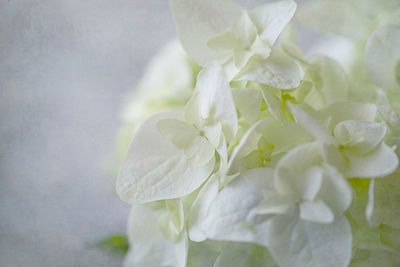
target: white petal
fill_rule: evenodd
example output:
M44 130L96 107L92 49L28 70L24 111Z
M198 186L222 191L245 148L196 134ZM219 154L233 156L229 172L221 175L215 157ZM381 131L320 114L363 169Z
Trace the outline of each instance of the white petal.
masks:
M140 266L147 266L151 267L166 266L175 266L184 267L185 265L187 253L184 245L186 237L184 232L176 243L167 239L160 231L158 227L158 218L166 211L163 209L153 209L143 205L133 205L131 211L128 223L128 235L130 246L128 253L124 261L123 267Z
M324 159L327 163L332 165L341 170L345 168L347 163L337 147L336 141L326 128L320 124L312 117L306 112L297 106L291 103L292 102L287 102L287 105L294 116L296 120L305 130L319 142L322 155Z
M189 125L185 122L180 120L172 119L165 119L157 122L156 126L159 132L166 138L174 144L177 148L182 149L192 142L193 142L195 138L199 135L199 131L192 126Z
M296 201L296 199L295 199L289 195L280 195L277 194L269 196L265 199L257 206L256 211L259 214L287 214L293 211L294 206Z
M334 220L334 214L330 208L321 200L315 200L313 201L305 201L300 204L300 218L304 220L310 221L318 223L327 224L332 223Z
M157 114L149 118L138 130L128 149L126 157L121 167L116 186L116 191L123 200L133 204L143 203L163 199L177 198L189 194L199 187L208 177L214 166L214 162L211 161L200 168L191 168L188 163L187 159L182 150L177 149L174 145L160 134L155 126L158 121L168 118L181 118L182 114L170 111Z
M319 193L319 197L332 209L335 214L341 214L348 209L351 203L353 191L350 185L340 172L333 167L328 165L324 166L325 170L323 174L323 182Z
M339 143L345 146L345 147L358 154L365 154L376 148L377 145L381 143L386 133L386 126L382 123L370 122L366 122L354 120L346 120L348 121L343 121L337 124L334 130L334 134Z
M371 122L375 120L377 112L377 108L376 105L368 103L335 103L326 108L321 110L321 114L326 118L330 118L330 125L332 129L336 126L336 124L342 121L346 120L350 120L369 121Z
M236 36L232 31L227 31L220 34L219 34L207 41L207 46L212 49L216 51L221 52L232 53L234 49L241 48L242 48L242 45Z
M222 136L222 127L220 123L219 122L214 124L204 126L204 135L212 145L216 148L220 145Z
M252 51L248 50L245 48L238 48L237 50L236 48L233 54L233 58L236 68L241 69L245 66L254 53Z
M275 185L277 190L283 194L295 194L301 197L304 195L312 196L316 193L312 191L318 191L320 182L315 183L312 188L317 187L314 189L310 189L309 193L304 189L308 187L303 185L306 184L312 183L313 180L318 181L320 178L316 175L308 176L304 180L304 175L309 168L316 165L320 165L322 162L322 158L319 152L319 147L317 143L308 143L296 147L291 150L280 159L275 170ZM310 178L309 183L306 181Z
M285 124L275 128L270 129L264 133L264 138L270 142L270 143L274 145L274 151L277 153L282 152L286 152L295 147L301 144L308 143L313 141L312 137L297 123L288 123L290 124Z
M246 120L250 125L256 122L258 118L260 112L262 100L260 92L258 90L251 88L232 88L232 93L236 106L241 114Z
M252 57L244 68L239 72L235 78L235 80L244 80L257 82L281 89L290 89L298 87L303 76L303 71L296 61L283 52L277 49L273 49L269 57L265 59L258 57Z
M226 140L224 136L222 136L221 141L219 145L216 149L217 152L220 157L220 163L219 170L222 170L227 171L228 165L228 151L227 144Z
M321 151L324 159L326 163L333 166L338 169L338 170L343 172L344 171L348 168L349 163L343 155L339 148L336 144L322 144L321 147Z
M185 148L184 151L185 156L188 157L188 161L190 166L194 168L203 166L212 160L213 161L215 150L215 149L205 137L201 136L197 136L194 141Z
M268 86L264 86L266 87L262 87L262 92L263 98L268 106L268 111L273 115L276 120L281 121L285 121L285 116L284 112L282 108L281 101L274 91L275 89Z
M322 179L324 170L321 167L317 166L313 166L305 170L303 181L300 181L300 186L302 194L302 199L307 200L314 200L320 190L322 183Z
M347 37L358 40L364 40L368 36L369 30L367 27L368 23L365 18L365 16L360 15L359 10L355 9L356 5L347 1L309 1L300 7L295 17L302 23L310 27L323 31L332 32ZM368 5L363 4L363 8Z
M249 15L246 11L242 11L242 12L239 18L234 24L232 28L233 31L239 39L243 44L244 46L249 47L254 41L257 35L257 28L256 26L249 16Z
M229 175L237 173L241 170L240 161L241 159L252 151L257 149L257 145L259 140L263 133L274 127L278 127L279 123L273 119L269 118L261 120L254 124L244 135L241 139L239 144L235 148L232 153L229 161L228 168L229 168L228 173Z
M385 90L400 90L400 75L399 71L400 61L400 26L388 25L380 28L371 35L366 46L366 67L371 78L377 86Z
M333 138L329 133L327 129L326 129L320 124L312 117L303 110L297 106L287 101L287 105L298 123L311 135L317 140L323 144L330 144L334 143L334 139Z
M187 266L187 262L189 242L186 230L181 233L181 237L175 244L174 249L174 253L177 259L177 267L185 267Z
M271 223L269 235L269 250L278 265L284 267L308 267L312 266L319 267L345 267L349 265L351 259L352 245L352 234L350 226L345 216L336 217L334 222L330 224L322 224L305 221L289 216L276 216L271 219Z
M259 38L261 37L257 35L254 41L250 47L250 51L254 54L261 57L261 58L266 59L270 54L272 49L269 44Z
M197 83L195 91L199 93L200 109L200 113L203 119L215 119L221 122L224 133L227 140L228 141L232 140L236 133L237 129L237 117L236 110L228 81L225 76L223 68L216 64L212 64L203 69L199 74L197 79Z
M366 155L360 156L350 152L347 152L346 155L349 161L349 167L345 174L347 177L366 178L378 178L386 176L392 173L397 169L399 162L398 158L396 154L389 146L382 142L377 148Z
M218 175L214 174L210 178L201 189L199 193L189 211L190 215L189 222L189 238L196 242L201 242L205 240L206 236L203 231L202 226L202 221L207 215L210 205L212 201L216 196L219 188Z
M200 99L200 95L198 92L194 92L191 98L189 99L184 108L184 118L186 122L195 126L199 129L203 129L205 122L205 121L202 117L200 111L200 104L201 106Z
M183 46L192 58L198 63L203 66L216 59L221 59L221 56L216 52L207 47L206 43L211 38L218 34L230 29L234 22L239 16L242 9L230 0L204 0L200 1L196 0L170 0L170 4L176 25L178 34Z
M280 34L292 18L295 12L297 5L295 1L289 1L279 1L265 4L256 8L250 12L250 15L259 29L261 39L269 43L270 47L274 44Z
M183 203L181 199L171 199L169 200L165 200L165 206L168 211L170 220L169 226L169 230L173 230L174 232L178 234L183 230L185 217L184 216L184 208Z
M221 190L217 196L213 201L208 212L208 216L203 220L205 232L208 238L218 240L224 240L244 242L251 242L266 246L266 234L268 227L268 221L265 216L257 215L255 210L258 205L272 190L272 183L273 173L271 169L265 168L253 169L242 172L238 177Z
M312 66L313 71L316 71L318 76L319 82L316 81L315 84L318 88L318 91L322 93L325 101L325 106L336 102L343 102L348 100L348 87L349 87L346 75L342 67L334 60L328 57L324 56L315 56L309 61Z

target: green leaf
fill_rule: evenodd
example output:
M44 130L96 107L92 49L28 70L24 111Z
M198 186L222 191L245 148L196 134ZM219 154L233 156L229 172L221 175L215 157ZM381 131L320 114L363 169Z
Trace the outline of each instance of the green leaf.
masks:
M95 245L97 247L104 251L104 252L120 256L124 256L127 252L129 247L129 243L127 237L124 235L116 234L118 235L112 235L102 240Z

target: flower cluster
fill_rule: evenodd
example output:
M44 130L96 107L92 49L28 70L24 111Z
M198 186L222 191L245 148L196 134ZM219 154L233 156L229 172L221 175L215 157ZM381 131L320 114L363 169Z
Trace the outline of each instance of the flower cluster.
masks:
M400 177L399 164L400 124L400 17L400 4L396 1L368 1L383 17L372 21L364 1L315 1L299 11L299 19L306 24L347 36L350 30L345 25L359 21L357 34L348 41L351 57L345 60L319 55L305 57L293 40L290 23L298 7L294 1L286 0L267 3L249 11L228 0L169 0L180 42L194 63L174 44L154 63L145 81L149 80L139 106L137 98L132 114L140 119L148 117L136 130L119 173L116 189L121 199L133 205L128 225L130 248L124 264L128 266L176 266L180 267L267 266L331 267L352 266L400 266ZM327 13L328 9L356 10L347 17L345 13L336 13L342 19L332 25L318 21L333 20L334 14ZM329 50L336 44L332 40Z

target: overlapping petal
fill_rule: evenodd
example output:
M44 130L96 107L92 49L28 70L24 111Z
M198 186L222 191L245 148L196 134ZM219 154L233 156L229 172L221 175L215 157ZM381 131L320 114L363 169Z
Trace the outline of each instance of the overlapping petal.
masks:
M183 46L192 58L198 63L203 66L215 60L224 58L224 55L221 55L207 47L206 42L212 37L229 29L240 15L242 9L232 1L228 0L206 0L202 1L192 0L170 0L170 5L176 25L178 35Z
M271 219L270 234L268 237L269 251L279 266L286 267L296 266L303 267L315 266L322 267L345 267L350 263L351 255L352 238L350 226L345 216L336 217L334 222L329 224L324 224L297 219L292 216L276 216Z
M168 212L165 208L160 207L154 208L148 207L144 205L134 205L131 210L128 225L128 235L130 246L128 253L123 264L124 267L141 266L157 267L164 266L186 267L187 247L187 236L183 231L175 242L168 239L162 232L159 227L159 217L162 216Z
M187 158L184 154L184 151L176 148L170 141L160 134L156 127L157 123L162 120L168 118L178 119L182 118L182 113L171 111L166 112L157 114L151 117L140 127L130 145L125 159L121 167L116 186L117 192L122 199L133 204L143 203L163 199L168 199L180 197L189 194L199 187L208 177L213 169L214 165L214 158L199 168L194 168L190 166Z
M388 25L380 28L371 35L366 46L366 66L371 78L377 86L385 90L400 90L400 26L394 25Z
M237 178L221 190L212 202L207 214L206 218L202 218L205 234L208 238L216 240L224 240L255 243L266 246L267 244L268 221L266 217L256 213L256 207L270 192L272 188L273 170L266 168L259 168L242 172Z

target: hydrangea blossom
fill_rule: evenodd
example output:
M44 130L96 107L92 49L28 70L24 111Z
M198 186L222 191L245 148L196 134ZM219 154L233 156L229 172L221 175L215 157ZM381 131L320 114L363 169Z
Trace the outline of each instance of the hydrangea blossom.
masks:
M400 36L398 15L400 6L396 1L380 2L369 0L383 16L377 20L371 19L369 6L360 1L313 2L299 11L300 20L321 29L349 36L347 24L356 21L360 32L348 41L357 49L350 65L344 65L325 55L305 56L289 34L282 34L295 14L297 4L290 0L272 2L247 10L228 0L169 0L180 42L190 58L202 67L199 73L187 64L178 64L181 75L174 75L169 66L162 67L148 77L169 77L175 80L169 85L165 108L147 118L137 130L129 146L116 183L116 190L120 197L132 205L128 228L130 247L123 266L176 266L180 267L267 266L331 267L352 266L400 266L400 216L399 212L400 180L399 158L400 132ZM326 5L346 11L325 13ZM325 15L337 24L326 24ZM354 16L346 14L355 7ZM182 53L175 60L182 63ZM195 87L188 84L195 80Z

